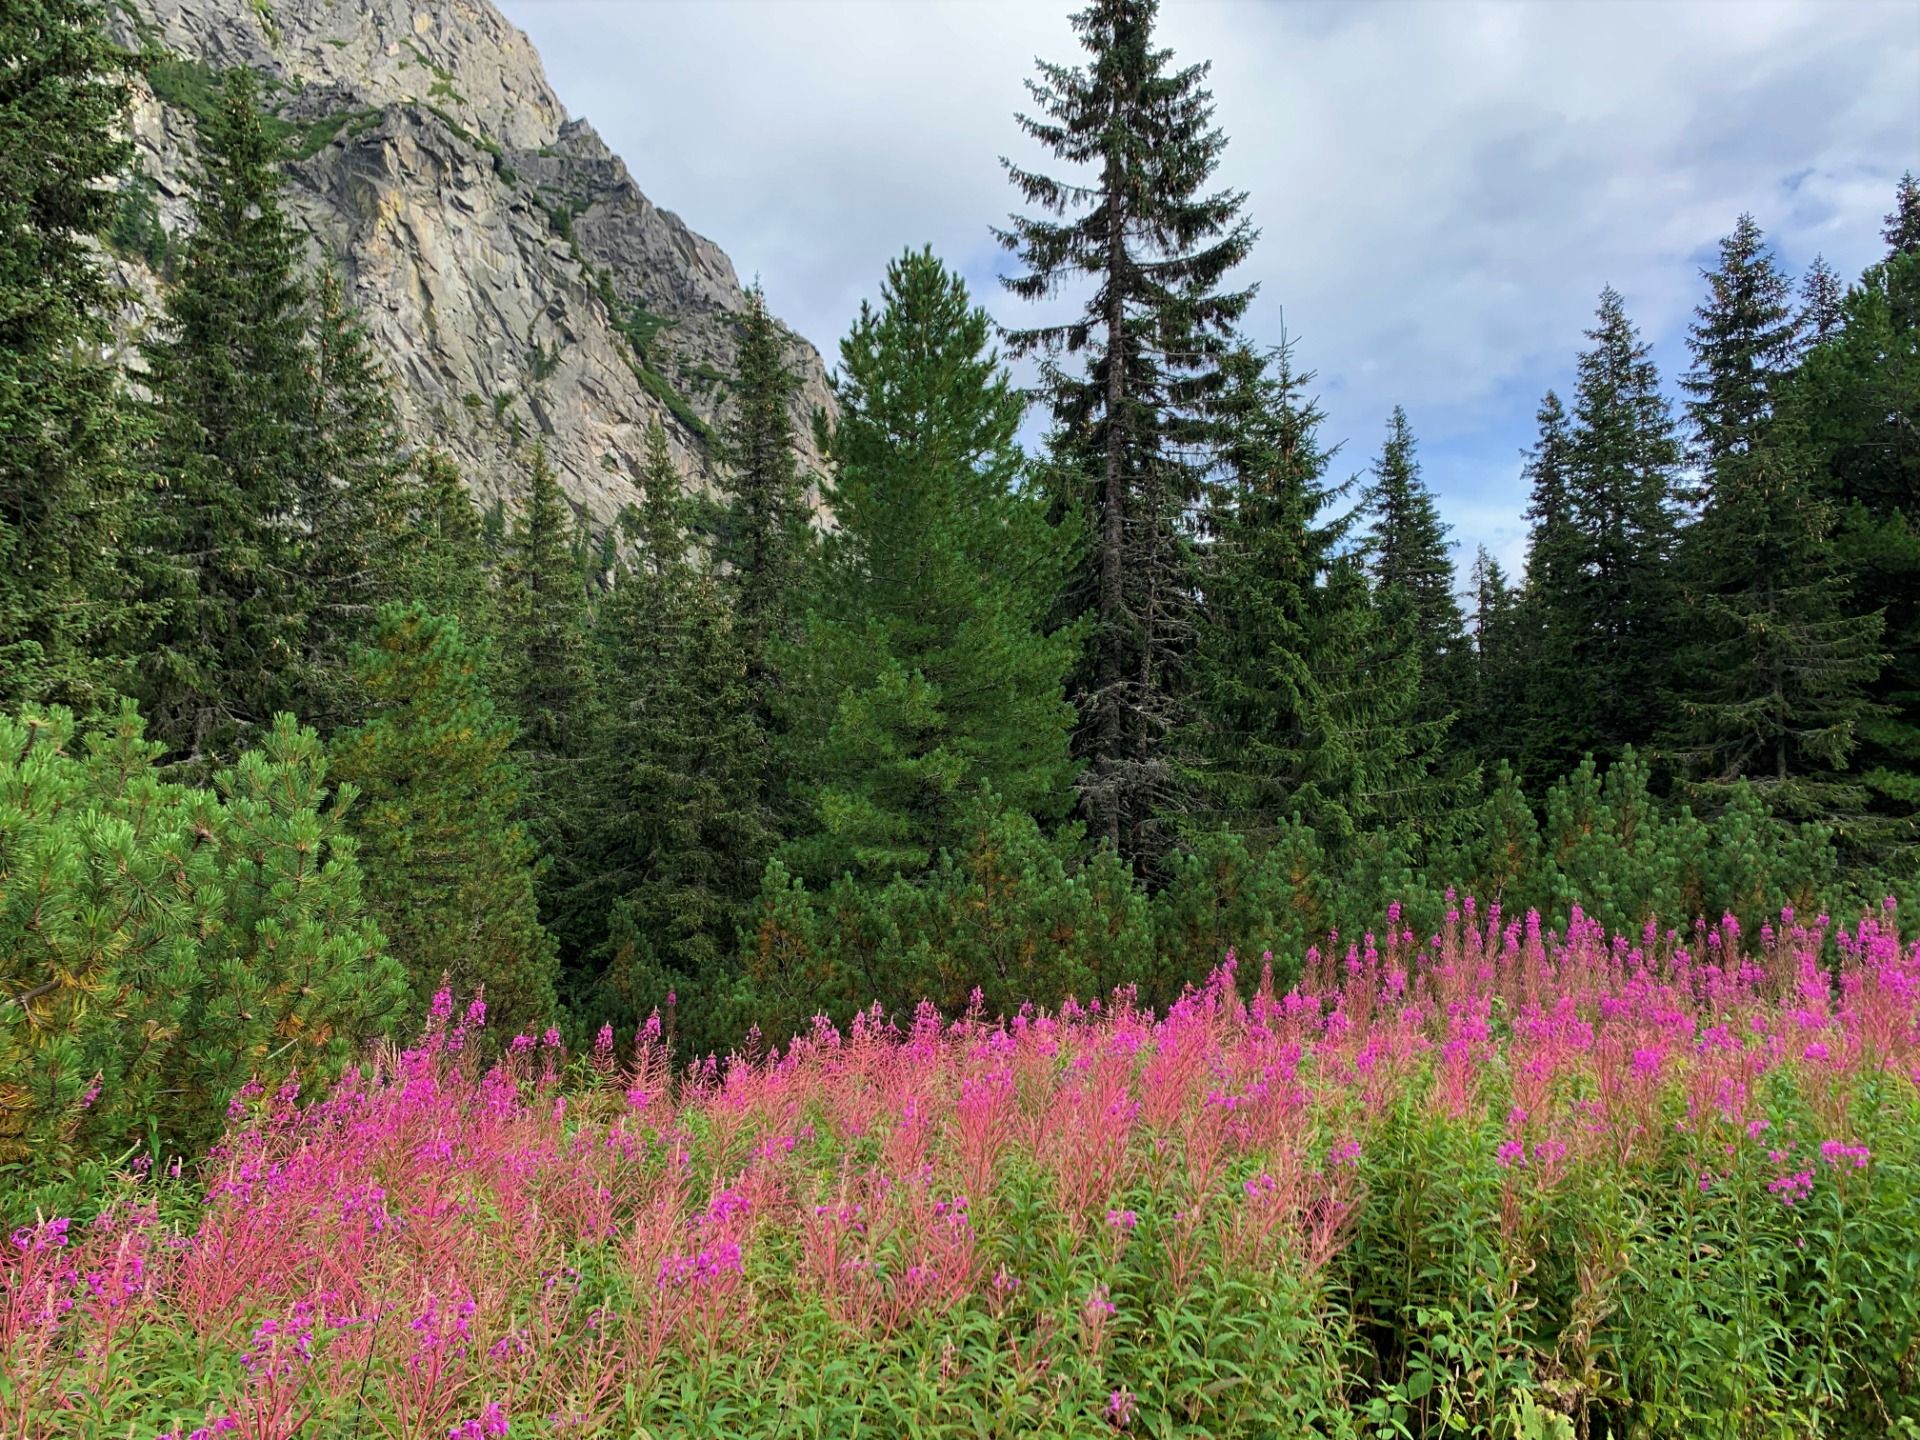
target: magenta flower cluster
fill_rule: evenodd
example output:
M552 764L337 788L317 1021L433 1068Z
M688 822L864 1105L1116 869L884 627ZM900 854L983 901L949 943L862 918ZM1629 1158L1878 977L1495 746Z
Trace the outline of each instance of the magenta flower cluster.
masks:
M622 1045L609 1029L572 1062L553 1033L488 1041L484 1005L440 992L417 1045L371 1056L325 1093L241 1091L190 1224L162 1220L154 1177L128 1176L128 1199L86 1224L59 1216L16 1228L0 1251L0 1359L28 1433L53 1432L80 1395L103 1399L144 1328L177 1328L226 1358L205 1394L172 1410L171 1440L343 1431L430 1440L494 1440L520 1415L557 1433L613 1433L620 1396L670 1390L715 1357L783 1355L803 1318L880 1346L973 1309L1029 1326L1035 1307L1094 1370L1136 1350L1148 1323L1125 1267L1147 1267L1175 1295L1211 1270L1309 1288L1337 1263L1410 1128L1448 1134L1513 1216L1587 1177L1660 1174L1693 1205L1739 1189L1789 1233L1876 1191L1900 1147L1863 1121L1859 1093L1920 1086L1920 944L1902 944L1889 914L1844 931L1787 917L1752 943L1733 925L1610 936L1576 910L1564 934L1466 902L1425 942L1401 928L1311 950L1294 985L1226 963L1162 1011L1127 993L1004 1017L860 1014L747 1057L675 1064L657 1018ZM1140 1376L1105 1371L1086 1418L1123 1430L1158 1423Z

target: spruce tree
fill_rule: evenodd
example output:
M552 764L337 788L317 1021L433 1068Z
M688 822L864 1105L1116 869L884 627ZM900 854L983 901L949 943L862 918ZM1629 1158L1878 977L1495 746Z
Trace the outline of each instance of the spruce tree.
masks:
M572 514L542 446L531 457L528 494L502 540L497 644L488 679L494 698L516 723L515 752L525 783L521 811L542 861L540 893L542 920L552 921L580 833L582 768L596 719L589 644L590 613L584 583L572 549Z
M1880 709L1861 718L1854 767L1871 796L1868 814L1852 826L1847 858L1851 866L1878 864L1892 872L1911 871L1920 841L1920 503L1920 305L1920 255L1902 252L1870 268L1845 299L1840 333L1808 355L1792 385L1789 407L1805 428L1809 453L1819 475L1819 498L1835 507L1834 541L1841 573L1849 578L1845 611L1852 616L1883 616L1880 648L1889 659L1867 695Z
M1423 716L1420 655L1405 642L1404 629L1374 588L1362 555L1349 551L1334 558L1323 589L1320 633L1312 649L1312 668L1330 715L1319 770L1344 787L1334 797L1355 826L1353 836L1336 835L1326 847L1338 855L1344 843L1396 844L1414 834L1432 837L1447 831L1449 814L1464 799L1471 784L1446 748L1447 719Z
M1690 532L1681 723L1666 747L1684 764L1695 795L1723 805L1734 784L1749 781L1776 815L1796 821L1818 821L1842 829L1866 807L1867 794L1856 778L1843 775L1870 707L1864 689L1879 673L1881 616L1847 614L1845 577L1832 542L1833 508L1820 498L1796 425L1776 425L1764 442L1721 455L1710 505Z
M1798 325L1802 347L1810 348L1823 344L1837 334L1842 322L1842 310L1846 288L1823 256L1817 254L1801 280L1801 306Z
M122 421L113 369L99 359L110 303L102 273L86 242L106 227L115 203L105 183L124 168L132 150L119 135L127 104L128 56L106 41L98 8L88 0L11 0L0 12L0 706L55 702L88 712L104 705L123 679L120 663L142 627L120 559L126 540L128 485L118 434Z
M424 605L431 613L457 620L468 642L490 651L498 627L497 602L492 583L495 557L484 539L483 519L451 458L443 452L428 448L415 457L415 476L409 490L411 513L409 527L414 542L404 569L405 597Z
M1557 394L1549 389L1537 413L1538 433L1523 470L1530 487L1528 550L1521 592L1515 611L1515 669L1526 678L1517 695L1515 752L1508 757L1528 790L1537 795L1575 763L1590 742L1582 726L1573 659L1575 641L1582 623L1577 599L1585 564L1580 536L1574 521L1572 483L1574 440L1570 417Z
M1888 258L1920 253L1920 180L1909 170L1903 174L1897 188L1894 208L1884 218L1882 236L1888 247Z
M1717 466L1725 456L1746 451L1758 441L1772 410L1775 394L1795 359L1798 329L1788 279L1778 270L1761 231L1750 214L1742 214L1733 233L1721 240L1718 267L1702 273L1710 288L1707 300L1698 308L1687 337L1694 364L1681 381L1691 398L1686 409L1694 431L1693 456L1704 469L1704 482L1710 495Z
M1023 458L1015 439L1025 407L991 345L992 323L960 280L924 249L889 264L878 310L866 305L841 347L836 387L841 413L828 441L837 476L826 500L837 524L818 565L812 621L798 656L811 708L794 736L804 799L799 835L784 854L790 869L809 880L832 880L845 871L868 883L924 873L943 849L958 850L989 806L1056 821L1071 803L1068 737L1073 717L1063 689L1078 637L1048 627L1074 536L1048 521L1043 500L1022 490Z
M302 478L298 500L302 527L308 537L304 567L310 597L300 712L324 732L357 718L351 652L367 635L380 606L407 597L411 567L424 559L413 527L415 474L399 424L388 377L335 273L324 269L317 288L313 333L316 374L311 458Z
M1239 346L1222 360L1225 385L1219 404L1223 462L1208 495L1199 577L1204 599L1192 662L1189 718L1181 749L1191 793L1184 819L1193 832L1226 829L1262 847L1282 833L1290 816L1300 817L1333 846L1356 825L1347 805L1364 784L1364 766L1346 734L1336 735L1336 699L1327 692L1327 664L1352 637L1352 617L1336 610L1354 594L1325 584L1352 519L1322 514L1340 490L1325 481L1331 455L1317 438L1323 414L1306 392L1314 375L1295 371L1288 345L1267 356Z
M505 1033L543 1029L555 1011L553 943L539 924L535 891L535 850L517 816L522 781L511 753L514 725L495 708L482 679L481 656L451 617L432 614L422 605L387 605L380 610L356 659L357 682L369 714L363 724L337 735L331 747L334 776L360 791L348 828L358 838L367 904L411 981L416 1013L421 1014L444 979L465 999L484 986L491 1022Z
M1511 584L1497 560L1482 546L1477 552L1471 575L1474 600L1474 668L1471 701L1460 726L1474 753L1488 766L1504 764L1510 769L1523 749L1524 715L1523 700L1529 681L1520 594Z
M1023 199L1041 213L1016 217L998 236L1024 268L1005 282L1021 300L1038 300L1084 278L1092 292L1083 313L1072 321L1009 332L1012 353L1041 355L1041 385L1055 421L1049 481L1059 505L1085 515L1089 544L1066 599L1067 618L1089 620L1085 659L1075 680L1081 803L1095 835L1129 860L1151 864L1168 839L1162 813L1178 796L1173 740L1180 724L1179 665L1190 642L1194 596L1189 521L1210 462L1210 418L1223 384L1220 365L1253 292L1222 287L1255 240L1238 191L1208 189L1225 141L1213 124L1205 64L1174 69L1170 51L1155 45L1156 0L1095 0L1071 22L1089 61L1076 68L1042 62L1028 86L1040 113L1017 117L1025 132L1086 177L1064 180L1002 161Z
M577 1017L631 1021L681 995L707 1023L694 1039L717 1039L716 1014L737 949L739 928L775 839L764 796L767 738L754 714L747 682L747 653L722 586L690 553L678 477L658 425L649 433L641 505L630 526L641 545L633 567L621 569L596 615L594 655L602 703L572 822L576 837L555 868L552 910L562 946L570 1005Z
M239 68L226 73L218 107L201 129L194 226L145 352L152 437L151 511L146 539L159 565L154 597L167 603L167 615L139 669L139 685L154 734L181 761L224 755L301 696L311 594L299 504L314 458L317 362L310 338L312 302L299 268L299 244L279 206L278 143L264 126L253 73Z
M542 446L532 453L527 499L507 533L502 569L500 695L519 725L518 747L542 776L550 779L579 754L588 730L591 689L587 650L588 614L586 591L572 550L573 514Z
M1471 681L1471 652L1463 615L1455 595L1447 532L1432 496L1421 477L1412 434L1404 410L1397 406L1389 420L1387 438L1373 468L1374 481L1366 499L1373 518L1367 540L1371 572L1385 619L1397 640L1417 657L1420 697L1416 713L1422 720L1450 726L1465 706Z
M1556 604L1568 647L1561 711L1548 735L1544 762L1562 774L1590 749L1606 763L1630 745L1645 745L1659 721L1677 623L1675 582L1670 567L1676 532L1676 479L1681 450L1649 350L1626 315L1622 297L1609 287L1602 295L1589 349L1581 355L1567 474L1568 541L1563 596Z
M746 676L753 712L764 733L774 734L783 701L784 682L776 658L783 643L792 636L809 537L804 487L794 443L792 407L799 382L788 361L786 340L767 309L763 292L755 285L742 321L733 408L722 447L728 508L717 549L732 597L740 642L746 650Z

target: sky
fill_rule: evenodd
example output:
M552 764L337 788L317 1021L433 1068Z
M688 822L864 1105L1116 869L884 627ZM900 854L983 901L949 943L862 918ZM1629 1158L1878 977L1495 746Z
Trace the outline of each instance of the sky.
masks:
M1480 544L1517 572L1525 545L1523 459L1545 390L1571 397L1575 361L1603 285L1621 290L1672 391L1686 363L1685 330L1721 236L1751 211L1794 276L1819 252L1847 279L1881 256L1880 228L1901 172L1920 169L1920 2L1881 0L1163 0L1159 34L1181 63L1210 61L1217 122L1230 138L1217 179L1242 191L1262 238L1240 274L1260 290L1246 328L1258 343L1292 338L1298 365L1313 370L1339 477L1364 475L1394 405L1404 405L1464 569ZM1036 58L1077 64L1082 55L1058 0L497 0L533 41L568 112L589 119L650 198L723 246L744 278L760 277L775 313L834 360L839 338L901 250L931 244L1003 325L1031 324L1036 315L998 284L1013 264L990 233L1018 203L1000 162L1059 169L1015 124Z

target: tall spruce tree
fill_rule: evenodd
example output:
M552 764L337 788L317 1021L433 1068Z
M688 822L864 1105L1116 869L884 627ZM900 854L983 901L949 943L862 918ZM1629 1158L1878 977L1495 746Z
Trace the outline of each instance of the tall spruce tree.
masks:
M1772 412L1775 395L1796 358L1798 328L1788 279L1778 270L1761 230L1750 214L1742 214L1733 232L1720 242L1718 266L1703 273L1710 290L1689 329L1688 342L1694 363L1681 382L1691 398L1686 409L1694 431L1693 456L1702 467L1706 493L1710 495L1717 465L1727 456L1747 451L1757 443Z
M1325 480L1331 456L1317 437L1323 414L1306 392L1314 374L1294 370L1290 346L1266 356L1238 346L1221 363L1226 383L1218 405L1223 461L1208 493L1199 577L1204 600L1192 663L1189 717L1180 748L1191 792L1183 819L1196 832L1223 828L1260 845L1282 834L1290 817L1299 816L1331 847L1353 832L1356 820L1347 807L1364 787L1367 767L1354 733L1337 734L1337 698L1328 693L1328 663L1353 636L1352 619L1335 608L1357 597L1325 583L1353 519L1323 513L1341 490Z
M1068 738L1073 717L1063 686L1078 643L1072 632L1050 629L1049 618L1072 556L1073 534L1048 520L1044 500L1022 490L1024 460L1015 439L1026 406L992 348L992 321L971 300L964 282L924 249L890 263L877 310L865 305L839 352L839 417L828 442L837 475L827 499L837 524L818 565L812 615L802 651L810 710L794 735L805 800L798 835L783 855L790 870L806 879L830 881L845 872L870 883L924 873L943 849L958 853L988 806L1057 821L1072 802Z
M359 838L366 899L395 956L407 969L418 1015L444 978L465 998L484 985L491 1021L507 1033L544 1028L555 1011L553 942L539 924L535 890L535 851L518 818L521 779L511 754L514 726L492 703L482 678L481 657L451 617L433 614L420 604L381 607L355 660L368 718L336 736L331 748L334 777L357 787L361 798L349 815L349 830Z
M466 639L483 650L491 650L498 627L497 600L493 586L494 555L485 540L482 516L472 499L453 460L442 451L428 448L415 457L416 474L410 489L412 550L405 571L406 597L425 606L432 613L457 620Z
M1880 646L1888 661L1866 694L1880 708L1859 720L1855 768L1871 796L1867 815L1854 823L1848 862L1911 871L1920 846L1920 503L1920 308L1920 247L1872 266L1844 299L1842 328L1830 341L1810 352L1793 382L1788 407L1805 427L1808 451L1819 476L1819 497L1834 507L1837 522L1833 538L1841 573L1847 577L1846 614L1884 618Z
M1711 503L1689 533L1690 564L1686 597L1680 724L1666 748L1686 765L1694 795L1724 804L1730 786L1748 781L1782 819L1823 822L1843 834L1867 807L1868 795L1856 777L1842 774L1858 742L1858 727L1872 713L1865 689L1879 672L1881 615L1847 613L1847 579L1832 541L1833 506L1822 500L1797 425L1776 425L1765 441L1720 456Z
M352 656L382 605L406 598L411 592L410 571L426 560L415 528L417 473L409 457L387 375L335 273L323 269L316 292L313 337L316 376L311 459L301 479L298 505L306 537L305 573L311 601L305 636L304 683L298 711L324 732L355 720L360 706Z
M766 308L764 293L754 285L741 329L733 407L722 446L728 509L717 549L733 600L740 642L746 650L746 678L753 712L763 731L772 735L778 723L786 683L778 672L777 655L796 623L798 586L803 576L809 536L804 484L796 453L792 409L799 382L789 363L786 339Z
M530 459L528 498L508 530L502 567L500 695L519 722L519 747L547 781L579 753L587 735L592 691L587 652L588 608L584 583L572 549L573 516L543 446Z
M1093 289L1083 314L1072 321L1009 332L1012 353L1041 355L1041 386L1055 420L1049 481L1059 505L1085 514L1089 544L1066 601L1068 617L1089 619L1086 656L1075 681L1081 802L1095 835L1129 859L1150 864L1168 839L1161 814L1179 794L1172 742L1180 722L1178 665L1190 642L1194 594L1188 517L1210 464L1211 416L1223 384L1220 365L1253 292L1222 287L1255 240L1238 191L1208 189L1226 140L1213 123L1206 64L1173 69L1171 52L1154 44L1156 0L1095 0L1071 22L1089 61L1080 68L1042 62L1028 86L1040 113L1017 117L1024 131L1086 178L1061 179L1003 161L1014 184L1038 215L1016 216L998 236L1024 268L1005 282L1020 299L1037 300L1084 276Z
M1894 207L1884 218L1882 236L1888 247L1889 258L1920 253L1920 180L1909 170L1903 174L1897 188Z
M1515 668L1530 678L1517 694L1515 752L1507 757L1529 791L1537 796L1577 761L1588 743L1580 715L1580 697L1574 682L1574 646L1581 622L1576 600L1586 561L1574 519L1572 484L1574 441L1571 419L1558 395L1549 389L1537 413L1538 434L1527 454L1523 473L1530 486L1528 551L1521 590L1514 617L1516 634Z
M1469 783L1446 749L1447 720L1422 716L1420 654L1406 643L1402 627L1381 604L1362 554L1350 551L1334 557L1321 598L1322 625L1312 652L1312 667L1329 714L1321 773L1341 780L1340 806L1355 824L1353 834L1337 833L1329 847L1337 855L1345 844L1362 839L1395 844L1416 834L1432 838L1448 830L1449 813L1465 798Z
M102 707L123 679L119 665L140 628L122 563L129 489L120 447L116 376L97 354L106 336L107 288L86 239L103 231L115 206L107 182L124 168L132 151L118 133L126 110L128 57L105 39L97 6L88 0L15 0L0 10L0 705L59 703L87 712Z
M152 435L151 513L146 542L160 562L154 597L167 605L166 616L139 668L139 687L153 733L177 760L221 757L301 697L311 595L300 501L314 458L317 364L310 337L313 305L299 266L300 247L279 205L278 144L264 125L252 71L228 70L217 108L200 129L199 176L192 202L195 225L145 351Z
M1846 287L1822 255L1816 255L1803 276L1800 290L1801 302L1798 325L1802 348L1811 348L1823 344L1837 334L1841 326Z
M1527 679L1521 594L1511 584L1497 559L1481 546L1472 567L1474 662L1471 702L1460 725L1475 755L1491 770L1504 763L1511 768L1523 750L1524 700Z
M1677 624L1675 581L1670 568L1677 526L1676 483L1681 450L1649 347L1627 317L1622 297L1609 286L1602 294L1589 348L1581 357L1567 472L1568 540L1563 595L1554 602L1569 647L1559 715L1542 739L1548 773L1566 773L1586 750L1608 763L1630 746L1644 746L1659 723Z
M489 679L494 697L516 722L515 752L525 783L521 811L541 860L540 895L542 920L553 918L580 835L582 767L595 723L595 698L588 645L590 613L583 579L572 549L573 516L542 446L536 447L530 460L528 496L503 537L498 604L498 643Z
M1415 713L1422 719L1448 728L1467 705L1473 660L1463 615L1455 593L1447 526L1441 520L1433 497L1421 477L1414 438L1403 409L1396 407L1389 421L1386 440L1372 470L1374 480L1366 498L1372 517L1367 543L1371 572L1385 620L1396 639L1417 657L1421 699Z
M657 425L649 433L640 509L629 527L640 548L634 565L621 569L596 615L594 657L602 704L576 802L575 839L556 867L551 910L562 945L570 1007L579 1018L631 1021L679 994L708 1022L692 1039L720 1039L716 1012L736 950L739 927L775 838L764 794L768 739L755 717L747 682L747 652L721 584L690 553L680 488L663 433Z

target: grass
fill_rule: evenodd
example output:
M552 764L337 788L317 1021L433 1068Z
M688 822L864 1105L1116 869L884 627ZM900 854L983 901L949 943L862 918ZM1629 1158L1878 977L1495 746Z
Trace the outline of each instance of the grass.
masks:
M186 112L202 126L218 117L222 93L222 72L196 59L172 55L151 62L146 75L157 99L172 108ZM307 160L342 134L352 138L378 125L382 112L373 108L360 108L310 120L294 120L270 111L262 114L263 129L290 160Z
M603 272L599 275L600 293L607 306L614 329L628 345L629 366L647 393L660 403L679 424L711 446L717 438L712 428L694 409L677 387L657 368L656 341L673 323L666 318L652 313L640 302L630 302L622 307L615 298L610 278Z

